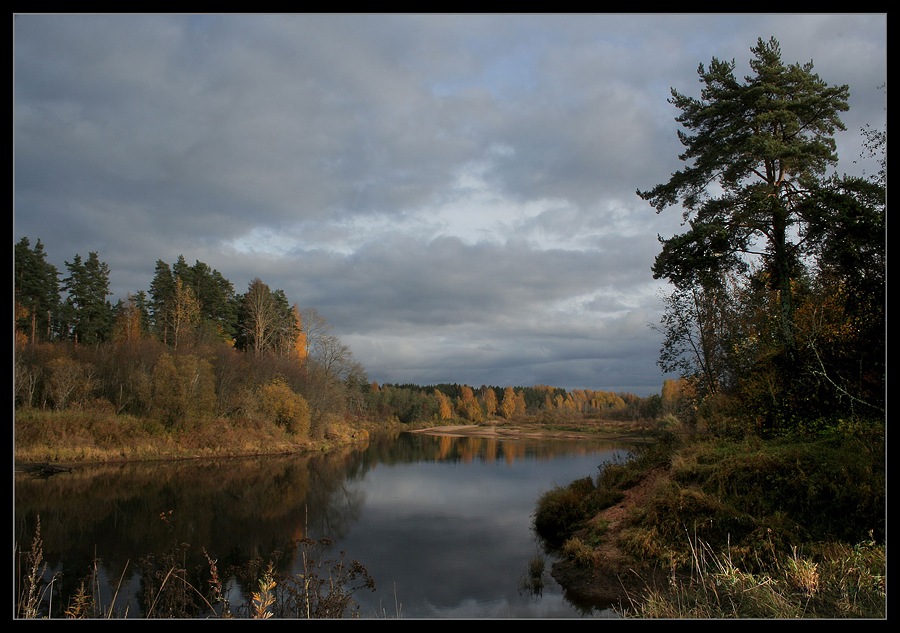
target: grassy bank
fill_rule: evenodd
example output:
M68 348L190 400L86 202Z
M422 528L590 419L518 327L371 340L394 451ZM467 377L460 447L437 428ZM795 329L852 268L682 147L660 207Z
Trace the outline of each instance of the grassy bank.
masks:
M15 421L14 456L16 464L29 463L72 464L77 463L244 456L271 454L285 454L315 450L326 450L330 447L366 440L368 431L333 422L321 438L314 439L289 433L282 425L249 420L223 419L185 431L168 428L150 419L92 412L52 411L32 409L17 411Z
M668 433L626 462L605 465L600 475L548 491L539 501L534 525L545 541L564 556L552 571L559 582L584 599L604 599L626 618L880 618L886 617L886 552L884 427L842 427L811 435L762 439L758 437L727 438Z

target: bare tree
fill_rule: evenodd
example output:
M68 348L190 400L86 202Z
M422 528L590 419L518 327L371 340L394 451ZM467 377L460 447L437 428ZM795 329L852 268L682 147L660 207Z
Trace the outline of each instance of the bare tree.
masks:
M243 300L243 304L246 315L244 326L249 342L256 356L261 355L263 351L267 349L276 331L277 313L277 307L269 287L257 277L250 284L248 290Z

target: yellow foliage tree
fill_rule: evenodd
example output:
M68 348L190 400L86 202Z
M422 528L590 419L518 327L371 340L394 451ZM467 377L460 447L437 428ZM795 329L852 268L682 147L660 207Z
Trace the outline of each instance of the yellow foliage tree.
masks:
M178 276L175 287L175 298L173 308L168 314L168 323L171 327L174 340L173 347L177 349L180 338L183 339L186 330L200 322L201 312L200 303L191 287L183 283L182 279Z
M483 396L485 413L488 418L492 418L496 415L498 408L498 402L495 391L492 387L486 387Z
M463 385L460 391L460 395L458 405L458 410L461 416L473 422L479 422L483 420L483 412L480 405L477 400L471 387Z
M439 405L439 419L444 420L452 419L453 415L453 407L450 398L444 393L438 389L435 389L434 394L438 401Z
M515 395L515 414L520 415L525 415L527 409L526 404L525 395L523 390L519 390Z
M310 410L307 402L303 397L292 390L282 377L276 377L269 383L261 386L258 390L259 405L262 412L273 422L283 427L291 434L301 436L308 436L310 425Z
M502 416L507 419L511 419L516 412L516 395L514 390L511 386L504 389L504 394L501 402L500 409Z
M210 363L193 355L174 355L166 353L160 356L153 370L152 383L152 406L165 424L186 429L196 427L200 421L210 416L215 409L216 401L214 372Z
M307 334L303 326L301 314L296 304L292 305L292 312L295 320L297 333L294 341L293 352L301 363L305 362L308 355L308 347Z
M142 335L141 316L140 311L135 302L133 297L129 294L114 324L113 337L116 342L132 342L140 339Z

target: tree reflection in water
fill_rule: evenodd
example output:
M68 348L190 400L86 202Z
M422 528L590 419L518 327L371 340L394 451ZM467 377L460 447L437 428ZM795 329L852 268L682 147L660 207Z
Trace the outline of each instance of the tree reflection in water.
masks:
M428 615L416 615L415 599L455 604L465 599L447 592L464 585L467 592L491 594L500 580L472 565L507 551L507 529L530 532L530 513L539 494L554 486L595 472L606 454L627 455L627 448L613 442L554 440L515 441L473 437L453 438L408 433L373 435L368 445L300 455L165 462L86 465L45 479L17 473L15 484L15 535L18 543L29 544L39 515L47 573L59 572L53 586L60 609L99 560L102 579L101 604L109 605L117 588L139 589L141 582L139 561L150 554L181 548L185 569L209 569L208 553L222 570L276 558L279 572L298 572L299 542L326 539L334 541L333 559L343 552L367 568L380 590L364 615L375 616L383 603L394 604L391 588L402 578L407 617L441 617L440 605L425 605ZM522 588L522 570L534 556L533 541L529 553L504 572L514 593ZM547 571L531 577L533 597L548 601L541 583L549 578ZM491 520L468 513L482 501L490 505ZM506 508L522 495L520 488L526 486L525 510ZM574 475L545 467L572 461ZM137 598L127 605L130 617L143 617ZM422 585L434 585L435 593L425 592ZM255 590L241 584L241 593Z

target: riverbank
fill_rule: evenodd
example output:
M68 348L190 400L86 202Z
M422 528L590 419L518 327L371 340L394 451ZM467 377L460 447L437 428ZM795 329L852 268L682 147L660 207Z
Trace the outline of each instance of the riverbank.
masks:
M411 429L409 432L452 437L479 437L501 439L529 438L534 439L577 439L601 437L605 439L628 441L647 441L651 439L651 434L656 427L646 422L587 421L583 420L569 423L557 420L549 423L498 420L476 424L432 426L423 428Z
M552 566L551 575L564 589L567 596L575 603L606 605L620 613L640 601L647 591L663 588L673 579L670 573L631 555L622 546L627 517L636 513L650 504L653 492L659 486L666 485L669 474L663 469L658 468L648 473L635 485L623 491L623 497L619 502L599 512L591 518L591 523L604 525L604 537L602 541L594 545L592 556L597 564L586 566L573 559L563 559Z
M886 612L886 559L884 555L884 506L883 429L856 429L823 436L801 436L763 440L754 436L736 439L662 433L670 439L660 441L659 426L628 422L555 420L550 424L504 420L497 423L427 427L414 432L458 437L571 439L605 437L647 442L648 453L588 493L616 499L588 512L572 531L550 572L573 604L601 606L635 618L882 618ZM847 517L835 525L831 516ZM586 498L581 502L586 508L594 504Z
M535 528L558 547L561 558L551 573L574 603L605 604L630 618L883 618L886 612L884 428L878 425L764 439L754 435L727 438L710 434L662 435L626 463L608 465L594 481L586 478L549 491L536 503Z
M280 425L251 423L228 419L196 426L186 431L165 429L144 419L106 414L28 410L15 413L14 459L15 465L36 464L74 465L84 463L173 460L214 457L234 457L289 454L313 451L320 452L347 445L364 443L372 432L396 431L494 438L551 438L572 439L598 437L616 440L639 441L650 439L659 423L644 421L619 421L585 417L523 416L510 420L498 419L478 424L430 424L408 425L400 424L355 426L348 422L332 422L322 437L315 439L289 434Z

